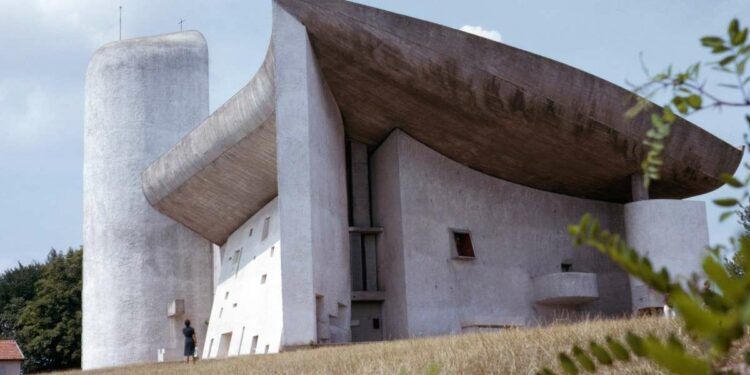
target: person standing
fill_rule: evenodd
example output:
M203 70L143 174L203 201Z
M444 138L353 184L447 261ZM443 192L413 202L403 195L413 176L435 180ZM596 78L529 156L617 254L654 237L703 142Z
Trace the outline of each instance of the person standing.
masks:
M195 334L195 330L191 327L191 323L189 319L184 322L185 326L182 331L185 338L184 351L184 355L186 358L186 363L190 364L190 358L193 357L193 363L195 363L195 351L197 344L197 340Z

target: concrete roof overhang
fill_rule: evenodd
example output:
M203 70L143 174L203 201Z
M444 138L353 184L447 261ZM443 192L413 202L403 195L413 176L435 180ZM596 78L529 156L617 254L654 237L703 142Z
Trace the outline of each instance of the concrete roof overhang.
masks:
M650 126L648 112L628 121L622 116L635 102L634 95L616 85L556 61L454 29L354 3L335 0L276 0L277 4L304 24L325 78L342 113L347 134L355 140L376 146L396 127L449 158L489 175L537 189L595 200L626 202L631 199L631 175L639 172L645 150L641 143ZM276 194L273 52L270 48L265 64L249 84L142 174L145 194L153 206L214 242L222 244L228 235ZM708 192L721 186L720 174L735 172L743 152L682 118L673 127L663 155L662 179L650 186L651 198L684 198Z

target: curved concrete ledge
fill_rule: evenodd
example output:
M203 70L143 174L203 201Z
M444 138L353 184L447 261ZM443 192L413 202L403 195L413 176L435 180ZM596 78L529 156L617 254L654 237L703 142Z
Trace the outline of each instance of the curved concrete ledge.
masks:
M533 287L535 295L535 302L541 304L578 304L592 301L599 298L597 279L596 274L590 273L568 272L549 274L538 277L533 280Z
M274 55L271 47L262 67L248 84L142 173L143 191L149 202L160 211L187 226L216 244L222 244L233 230L277 195L275 121Z
M583 198L623 203L631 201L631 176L639 171L645 150L641 142L651 126L648 112L629 122L622 116L634 103L635 96L622 88L574 68L540 56L447 27L345 1L331 0L274 0L281 7L305 27L316 59L341 113L348 137L373 146L381 143L395 128L403 131L420 142L463 165L498 178L537 189ZM154 207L216 243L223 243L231 232L277 194L274 80L274 51L270 48L264 65L248 85L143 173L143 191ZM677 121L663 155L662 179L651 184L651 198L681 198L705 193L721 186L720 173L736 171L742 152L685 120Z

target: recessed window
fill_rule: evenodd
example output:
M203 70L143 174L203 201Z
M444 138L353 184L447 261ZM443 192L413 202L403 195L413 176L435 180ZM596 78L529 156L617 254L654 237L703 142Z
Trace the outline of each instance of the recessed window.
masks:
M253 233L254 228L252 226L249 231L248 237L250 237L254 234Z
M259 337L260 336L256 335L254 336L253 336L251 345L250 354L256 354L257 346L259 338Z
M242 252L242 248L239 249L234 252L234 260L233 260L235 276L238 272L240 267L240 261Z
M266 217L264 221L261 240L265 240L268 236L270 223L270 217Z
M223 308L220 309L219 318L221 318L223 314Z
M265 352L266 354L269 353L269 345L266 345L265 348Z
M453 237L455 245L456 253L458 257L467 258L475 258L475 255L470 235L468 232L459 232L453 231Z
M238 304L237 303L233 303L233 308L236 308Z
M225 300L228 299L229 294L228 290L225 294Z
M261 284L265 284L267 279L267 274L263 274L261 278Z
M561 272L571 272L572 270L572 266L574 266L570 263L561 263Z
M275 249L275 245L274 247L273 245L270 251L270 257L273 257Z

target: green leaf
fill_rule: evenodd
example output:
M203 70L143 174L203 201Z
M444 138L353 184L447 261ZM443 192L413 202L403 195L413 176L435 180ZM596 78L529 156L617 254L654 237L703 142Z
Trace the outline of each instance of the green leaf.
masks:
M738 19L734 18L730 23L728 29L728 35L732 38L738 33L739 29L739 23Z
M737 302L743 301L746 296L743 283L739 280L732 277L728 274L724 266L718 262L715 258L709 256L704 259L703 266L704 271L709 279L720 288L724 296Z
M732 62L736 59L736 55L729 55L718 62L719 65L723 67L724 66Z
M681 347L673 345L663 345L656 337L648 337L643 343L649 358L672 373L680 375L689 375L710 374L710 369L709 364L703 360L687 353Z
M627 332L625 339L626 342L630 348L632 352L638 356L642 357L646 355L645 348L643 344L643 339L636 335L631 332Z
M731 41L732 45L737 46L741 45L746 41L747 37L748 29L746 28L740 32L736 33L731 39Z
M695 109L700 109L702 105L702 99L700 96L696 95L691 95L686 98L688 105Z
M668 107L664 107L663 110L662 118L664 122L668 123L672 123L676 120L676 116L672 110Z
M572 351L575 358L583 369L589 372L596 372L596 367L593 361L581 348L576 345L573 347Z
M598 362L604 365L608 366L612 365L613 362L612 358L609 354L603 347L592 341L589 346L590 351L595 358L596 358Z
M605 339L607 346L612 354L617 360L624 361L629 361L630 356L626 348L622 344L608 336Z
M712 52L712 53L717 54L725 52L730 50L731 49L723 45L720 45L718 46L713 47Z
M717 199L713 201L716 205L724 207L732 207L737 205L740 203L736 200L738 199L730 198L724 198L720 199Z
M733 176L733 175L726 173L722 173L720 176L720 180L729 185L733 187L738 188L744 187L744 184Z
M579 373L578 369L577 368L571 359L567 355L563 353L559 353L558 358L561 366L564 372L569 375L578 375Z
M722 213L719 218L719 221L722 222L731 217L735 214L733 211L729 211Z
M702 45L709 47L723 46L725 41L721 38L716 36L707 36L702 38L701 37L701 41Z

